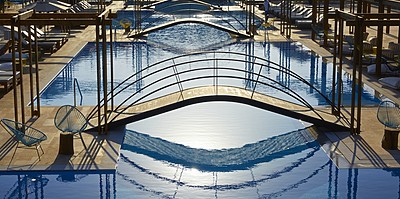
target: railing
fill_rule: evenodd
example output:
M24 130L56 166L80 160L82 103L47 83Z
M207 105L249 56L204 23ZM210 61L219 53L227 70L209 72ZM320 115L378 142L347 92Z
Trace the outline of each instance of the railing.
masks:
M76 106L76 89L77 87L80 95L80 107L83 103L83 95L80 88L79 83L77 79L78 78L74 78L74 85L73 89L74 87L73 93L74 91L74 106Z
M154 23L157 22L166 16L171 16L170 13L163 13L162 10L170 8L176 6L174 5L170 5L164 7L159 10L155 10L154 13L157 13L161 15L155 20L149 23L144 27L143 26L142 31L147 29L147 28L155 26ZM214 15L212 16L219 18L219 20L223 21L224 22L233 29L239 32L238 28L233 26L231 23L220 16ZM220 11L227 14L231 17L235 19L244 29L246 29L245 25L239 20L228 12L224 11L221 8ZM147 19L151 17L154 14L152 13L140 19L141 21L142 22ZM210 13L210 11L208 10L196 10L197 12L195 13ZM176 15L172 13L173 14L172 17L174 17L174 22L176 19ZM190 9L186 9L186 10L187 12L191 11ZM180 12L185 9L180 9L179 12Z
M320 114L300 95L289 87L263 73L264 69L278 71L278 72L293 78L293 80L306 85L317 93L335 110L337 109L327 96L323 95L319 90L299 75L288 69L266 59L243 53L231 52L197 52L167 59L153 64L146 67L127 78L115 87L113 91L115 97L132 87L139 82L147 82L146 85L137 90L130 92L128 97L123 97L123 101L111 111L115 114L108 122L113 122L120 114L130 114L125 111L130 107L157 98L163 95L173 93L167 90L178 88L182 98L184 90L200 86L192 86L198 81L210 80L206 84L214 86L217 91L220 85L234 86L238 84L237 79L245 90L251 91L251 100L257 88L271 88L274 92L279 91L299 102L312 111L322 120L324 120ZM249 64L253 65L252 69L243 69L241 64ZM94 118L98 106L89 114L89 118ZM340 117L348 123L346 117L341 113ZM136 74L141 74L138 79ZM250 86L245 82L251 82ZM219 94L216 91L215 96ZM111 99L110 95L107 99ZM100 104L104 104L103 100ZM185 100L181 98L178 100Z

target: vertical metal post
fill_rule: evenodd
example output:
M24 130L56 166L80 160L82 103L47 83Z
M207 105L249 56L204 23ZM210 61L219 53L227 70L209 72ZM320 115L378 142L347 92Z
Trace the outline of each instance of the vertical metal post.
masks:
M35 106L34 101L33 84L33 71L32 60L33 62L32 55L32 42L31 38L32 36L31 32L31 28L32 27L28 26L28 38L29 46L28 44L29 62L29 80L30 90L31 112L31 117L35 116L34 115L34 108Z
M328 20L329 4L329 0L324 0L324 4L323 17L323 24L324 38L323 45L326 46L328 45L328 35L329 25Z
M338 81L337 85L338 89L337 91L338 93L338 102L337 106L339 114L341 111L341 107L342 89L342 77L343 59L343 38L344 26L344 22L342 17L340 17L339 20L339 59L338 77Z
M380 76L381 74L381 59L382 51L383 31L383 27L384 26L380 25L377 30L377 40L376 63L376 71L375 71L377 76ZM382 1L379 2L378 13L383 13L384 11L384 6L382 2Z
M284 30L283 23L283 19L284 13L283 15L284 11L283 13L284 3L285 5L286 1L282 1L280 5L281 20L280 25L280 34L283 35L283 28Z
M358 73L357 82L358 86L357 105L357 123L356 134L360 134L361 132L361 110L362 106L361 102L362 92L362 60L362 52L360 55L360 61L358 65L357 66ZM361 29L358 31L362 33L365 28L364 24L364 20L365 19L361 18L361 22L356 24L360 24L357 26L361 26L357 29ZM363 38L360 38L361 42L361 43L363 42ZM362 51L363 49L363 44L361 46Z
M102 34L102 54L103 78L103 92L104 112L104 127L103 132L107 134L108 131L107 126L108 121L107 116L108 118L108 101L107 96L108 88L107 90L108 85L107 76L107 45L106 26L106 16L104 15L102 15L101 32L102 30L101 36Z
M13 74L13 84L14 90L13 88L14 100L14 119L17 123L19 121L18 106L18 98L16 84L17 86L16 74L17 70L16 72L16 51L15 46L16 48L15 36L15 32L16 18L13 17L11 20L11 44L12 56ZM22 77L22 74L21 75Z
M101 94L100 96L101 88L101 68L100 63L101 65L100 54L100 46L99 42L100 38L99 31L100 33L99 27L100 29L100 19L98 16L96 19L96 49L97 67L97 105L98 123L98 132L100 135L102 130L101 125Z
M291 22L292 12L291 12L293 8L292 5L291 0L289 0L289 4L287 12L288 12L287 25L287 30L288 28L287 38L289 38L290 40L291 36L291 28L292 30Z
M317 13L317 0L313 0L312 3L313 3L312 8L312 25L314 26L316 25ZM315 40L316 35L314 30L312 28L311 35L311 39L314 40Z
M249 32L249 25L250 27L249 22L249 18L248 14L249 16L248 11L248 2L247 1L249 0L245 0L244 3L245 8L246 20L246 30L247 34L251 34Z
M352 87L351 108L351 120L350 118L351 125L351 129L353 134L359 134L359 128L360 122L358 119L356 122L356 93L357 90L356 87L360 79L358 80L357 71L358 69L360 73L361 71L362 64L361 57L362 59L363 45L363 38L364 37L358 36L363 34L362 27L363 29L363 18L357 16L355 19L356 24L355 29L355 34L357 37L356 36L354 40L355 40L354 59L357 59L356 60L353 66L352 75ZM359 112L360 104L357 104L357 112ZM362 93L358 93L359 97L360 97ZM357 118L361 117L357 114ZM360 88L361 86L361 81L359 85ZM354 123L357 122L357 125Z
M337 114L335 109L335 105L336 101L335 99L336 97L336 85L337 61L337 42L338 34L337 36L338 30L338 13L337 10L335 15L334 32L334 51L333 56L334 54L333 63L332 82L332 100L331 98L332 103L331 110L332 114L338 115Z
M35 24L34 28L35 46L35 65L36 83L36 92L37 110L35 114L38 116L36 117L40 117L40 96L39 79L39 66L38 64L39 60L39 56L37 36L37 28Z
M386 34L390 34L390 26L386 26ZM388 6L387 9L387 13L390 14L391 12L391 6ZM390 20L390 17L388 17L387 20Z
M23 78L23 74L22 76L23 71L22 52L22 34L20 22L20 16L18 16L18 23L17 21L18 29L18 39L19 37L18 44L19 58L20 76L20 84L21 110L21 122L24 123L25 123L25 106L24 97ZM14 88L15 89L17 89L17 85L15 83Z
M112 22L110 25L110 42L110 75L111 89L110 87L111 93L111 110L114 110L114 78L114 73L113 56L113 45Z

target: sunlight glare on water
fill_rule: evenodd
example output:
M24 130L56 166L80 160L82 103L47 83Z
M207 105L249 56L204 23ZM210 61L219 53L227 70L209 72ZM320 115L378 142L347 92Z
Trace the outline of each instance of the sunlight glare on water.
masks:
M240 147L246 144L252 143L295 130L304 128L304 125L297 120L246 105L228 102L209 102L189 106L134 123L127 126L127 129L150 135L154 137L159 137L166 140L193 148L212 149L235 148Z

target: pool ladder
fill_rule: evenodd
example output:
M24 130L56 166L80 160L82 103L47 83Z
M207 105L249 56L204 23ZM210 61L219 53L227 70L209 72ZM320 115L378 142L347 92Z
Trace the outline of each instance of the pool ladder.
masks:
M79 83L77 79L78 78L74 78L74 90L73 88L74 96L74 106L76 106L76 89L77 87L80 95L80 106L82 105L83 101L83 96L80 88Z

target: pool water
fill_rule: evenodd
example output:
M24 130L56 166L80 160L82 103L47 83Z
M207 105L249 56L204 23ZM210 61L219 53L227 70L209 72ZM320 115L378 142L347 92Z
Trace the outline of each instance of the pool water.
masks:
M127 125L117 170L105 172L30 172L0 173L0 197L11 198L247 198L400 198L399 170L371 169L338 169L306 129L310 124L246 105L227 102L209 102L185 107ZM146 43L125 42L113 43L112 54L115 68L114 85L118 84L131 75L146 68L134 78L138 80L157 69L146 67L165 59L192 52L207 50L246 53L269 60L295 72L308 81L324 95L329 97L332 86L332 65L299 43L291 42L272 43L264 42L243 42L232 39L226 33L201 25L183 24L152 33L148 37ZM95 43L88 43L81 51L55 78L43 91L41 97L41 105L56 106L73 103L73 80L77 79L83 94L82 105L95 105L97 96L95 75L97 66L96 61ZM262 74L293 90L314 106L327 106L326 101L307 85L281 72L264 68ZM154 79L139 81L115 99L117 104L133 93L140 91L138 95L146 95L147 90L140 90L162 76L156 76ZM286 95L266 86L256 86L255 91L288 100L293 100ZM380 101L367 91L362 92L363 105L375 105ZM348 103L351 85L351 78L344 80L344 102ZM244 63L234 62L228 66L249 70L257 70ZM233 86L248 87L248 76L247 79L228 83ZM179 71L189 68L197 67L198 63L177 67ZM210 85L209 81L189 86ZM169 93L169 91L145 99L150 99ZM189 60L199 57L185 57Z
M156 12L149 10L143 10L141 16L141 28L142 30L168 22L173 21L177 19L190 18L194 18L203 20L221 25L230 28L237 30L246 30L245 25L246 13L243 11L228 11L214 10L205 12L201 12L182 14L170 13ZM135 15L133 11L121 10L117 12L118 18L113 20L113 28L123 29L120 23L122 19L131 21L131 29L135 29ZM256 17L254 23L258 28L263 30L266 28L262 26L263 20ZM266 29L271 29L275 28L271 26Z
M244 105L220 102L211 102L187 107L128 125L118 164L117 171L101 172L28 172L0 173L0 197L7 198L164 198L303 198L309 199L332 198L399 198L400 176L399 170L393 169L338 169L304 128L307 124L275 114ZM243 117L244 112L255 115L252 117ZM281 125L278 121L286 121L285 125Z
M283 68L289 69L304 78L320 91L321 95L307 85L287 74L266 68L262 69L261 74L272 79L300 95L309 103L314 106L323 106L328 105L323 96L331 98L332 78L332 64L322 61L324 60L299 43L291 42L266 43L260 42L233 42L219 46L215 46L214 40L209 40L205 37L200 36L190 46L191 37L187 41L177 42L172 38L163 37L163 32L170 29L166 29L157 33L160 37L149 35L150 43L119 42L113 44L114 76L114 87L128 77L140 71L131 82L143 77L164 66L162 65L146 69L146 67L166 59L191 52L191 46L209 46L208 50L223 52L231 52L246 53L251 49L252 55L266 59L278 64ZM88 43L80 52L59 74L41 94L41 104L45 106L60 106L66 104L73 104L73 78L77 79L83 94L82 105L97 105L97 94L96 72L97 65L96 60L95 43ZM172 73L167 71L150 78L144 78L123 92L115 100L117 104L135 92L140 92L136 97L145 96L151 89L139 90L154 81ZM255 89L258 92L296 103L300 103L284 93L258 83ZM350 105L351 89L351 78L343 72L344 81L343 90L343 105ZM364 89L362 96L362 102L363 106L376 105L380 102L373 94ZM225 64L230 67L248 71L258 71L258 68L249 69L249 65L241 62L221 62L220 66ZM232 86L251 88L246 80L228 81L224 82L220 80L221 84ZM176 70L183 71L204 65L193 63L179 66ZM212 85L213 80L206 80L195 84L190 84L185 87L203 86ZM180 90L170 90L147 97L144 101ZM155 87L176 81L175 77L171 77L167 81L153 86ZM165 46L162 42L171 43L176 42L175 46ZM198 59L199 55L184 59L189 60ZM209 54L203 58L210 58ZM232 59L235 55L230 55ZM245 76L244 72L241 76Z

